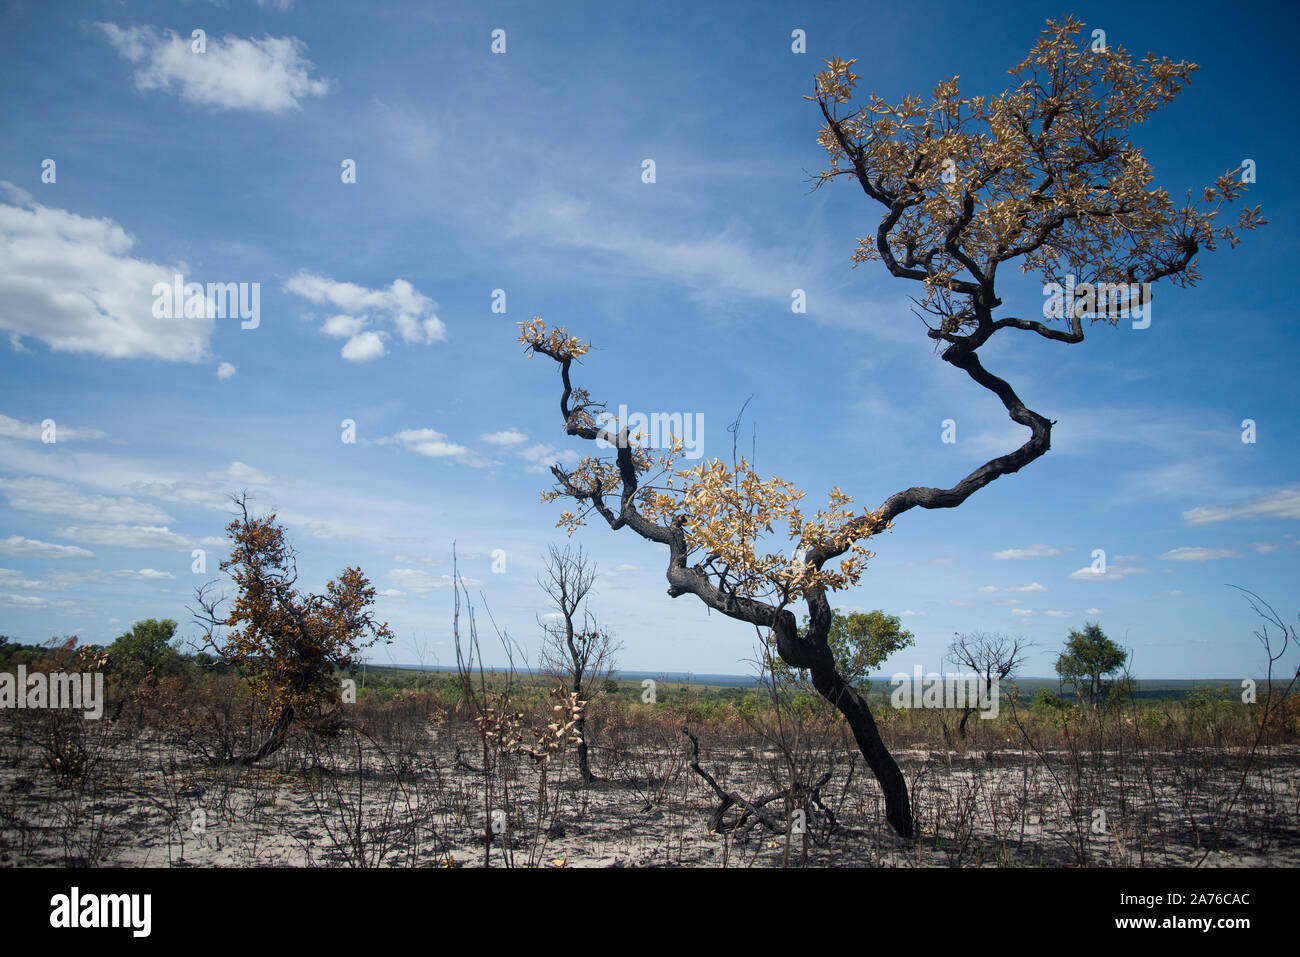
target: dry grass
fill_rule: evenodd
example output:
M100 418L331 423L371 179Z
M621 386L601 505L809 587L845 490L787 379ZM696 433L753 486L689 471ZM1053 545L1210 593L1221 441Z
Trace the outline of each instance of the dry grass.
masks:
M879 791L837 719L825 709L704 717L689 703L630 707L600 700L588 704L588 735L598 782L583 784L569 752L557 748L545 761L503 746L485 751L474 705L410 691L382 703L362 699L342 733L323 738L302 731L261 767L240 767L223 762L256 737L258 721L231 682L155 691L144 708L123 708L116 722L57 712L0 713L0 862L6 865L393 866L733 866L773 865L950 866L1300 865L1300 749L1284 720L1251 758L1249 714L1239 709L1202 710L1184 705L1046 716L1019 711L975 726L970 737L949 750L951 717L934 712L881 712L883 732L910 783L920 833L914 841L899 840L886 827ZM723 787L749 800L777 796L765 806L778 829L753 821L738 829L733 809L718 832L708 830L719 799L690 768L684 725L701 739L700 763ZM519 728L545 728L557 719L549 701L508 702ZM805 790L825 776L814 807ZM800 809L808 826L789 827Z

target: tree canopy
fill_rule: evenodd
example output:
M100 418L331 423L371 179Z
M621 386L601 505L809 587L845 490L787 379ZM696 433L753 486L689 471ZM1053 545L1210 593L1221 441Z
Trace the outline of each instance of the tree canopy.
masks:
M1104 688L1104 679L1120 670L1127 663L1128 653L1105 635L1098 623L1088 623L1083 631L1071 630L1067 639L1065 650L1058 656L1055 667L1062 679L1070 682L1080 697L1092 704L1099 702Z

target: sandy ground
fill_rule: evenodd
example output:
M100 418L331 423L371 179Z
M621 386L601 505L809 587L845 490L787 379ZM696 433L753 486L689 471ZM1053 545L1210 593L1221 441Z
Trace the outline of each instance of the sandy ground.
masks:
M501 769L487 797L475 741L428 728L424 740L384 749L348 735L326 742L298 742L256 768L212 767L157 738L108 740L94 752L87 774L62 780L41 766L39 752L0 737L0 866L483 866L774 866L785 862L818 866L1183 866L1300 866L1300 747L1270 748L1229 813L1227 804L1241 781L1246 754L1231 750L1087 754L1077 762L1066 753L1008 750L967 754L911 750L895 754L912 789L920 832L915 840L899 840L885 827L879 789L859 760L841 756L820 796L836 823L809 804L801 834L775 833L760 825L741 832L708 830L717 798L687 764L687 749L666 744L618 751L596 748L592 762L603 779L583 786L565 755L548 767L544 790L538 765L523 756ZM752 801L777 791L783 764L775 752L750 748L708 750L707 741L700 762L722 785ZM784 801L766 805L784 828ZM812 779L831 766L824 757Z

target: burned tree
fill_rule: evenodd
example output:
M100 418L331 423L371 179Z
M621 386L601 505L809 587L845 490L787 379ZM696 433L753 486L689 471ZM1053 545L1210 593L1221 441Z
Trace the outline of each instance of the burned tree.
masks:
M317 731L328 732L338 725L341 696L337 671L355 671L360 650L380 640L393 641L388 625L377 620L371 609L376 592L360 568L348 568L328 583L323 595L299 590L296 555L274 513L260 518L250 514L246 496L234 498L240 514L225 529L233 544L231 555L219 568L229 574L238 590L227 613L220 610L226 599L209 583L196 590L195 621L203 628L202 642L248 681L254 700L264 708L266 734L260 746L234 759L237 764L253 765L284 746L296 719Z
M981 631L965 634L957 634L949 647L948 656L956 663L970 670L980 682L980 697L986 701L991 697L994 683L1015 676L1027 655L1032 644L1019 637L1011 637L1004 634L988 634ZM965 738L968 719L977 709L973 703L968 702L958 725L958 736Z
M694 595L708 607L771 635L784 663L808 670L815 689L842 712L884 793L887 820L900 836L914 833L906 781L883 742L866 702L841 676L827 638L833 619L828 593L857 584L870 554L865 543L913 508L952 509L997 478L1017 472L1049 450L1053 422L1027 406L1008 382L984 368L978 352L992 337L1031 334L1066 346L1084 341L1084 319L1118 324L1122 310L1149 308L1151 284L1163 279L1184 286L1196 282L1196 256L1263 224L1258 207L1244 209L1235 228L1215 224L1221 209L1245 190L1233 171L1225 173L1197 199L1176 207L1165 190L1154 186L1151 168L1128 133L1176 96L1197 66L1151 56L1134 63L1122 48L1077 44L1081 24L1071 19L1048 26L1026 59L1011 70L1017 85L994 97L962 97L955 78L939 83L928 104L913 96L893 105L876 96L853 109L854 61L832 59L817 77L813 96L824 120L818 139L831 158L814 189L846 175L883 211L873 237L860 240L854 261L880 260L893 277L921 284L917 302L940 357L990 393L1030 435L1020 447L986 462L948 488L916 486L889 495L875 510L854 511L851 496L833 487L827 506L809 518L798 507L805 493L783 478L761 479L743 458L731 467L716 459L679 469L680 439L658 457L636 443L625 422L611 427L604 407L571 381L572 365L590 349L584 341L537 318L521 325L520 342L557 362L562 383L559 409L567 435L617 449L613 458L587 457L572 469L552 467L557 484L546 497L573 499L577 510L563 512L559 523L572 529L594 513L614 530L625 528L668 549L669 596ZM1044 307L1041 319L1000 315L999 269L1008 263L1080 295L1064 309ZM784 368L782 380L815 390L819 369ZM789 548L764 551L759 537L787 532ZM791 605L805 605L809 626L801 635ZM1099 310L1097 286L1108 292Z
M552 619L539 621L544 633L540 662L542 669L561 682L570 694L576 696L576 715L573 728L580 776L587 783L597 780L590 767L586 723L586 706L591 697L591 688L609 675L618 646L608 630L600 627L586 606L586 601L596 578L596 566L579 548L559 550L553 544L549 549L545 569L537 581L557 609Z

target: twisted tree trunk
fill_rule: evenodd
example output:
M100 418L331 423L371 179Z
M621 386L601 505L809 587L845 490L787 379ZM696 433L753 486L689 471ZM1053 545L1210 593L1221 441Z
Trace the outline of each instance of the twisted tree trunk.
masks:
M815 689L844 715L853 733L858 746L881 787L885 802L886 818L893 830L902 837L912 837L914 827L907 784L903 774L881 738L869 708L860 695L832 668L826 669L812 669L811 676Z

